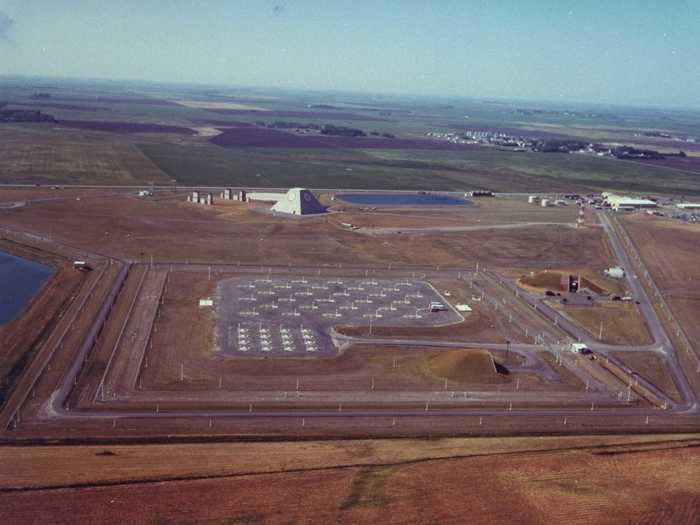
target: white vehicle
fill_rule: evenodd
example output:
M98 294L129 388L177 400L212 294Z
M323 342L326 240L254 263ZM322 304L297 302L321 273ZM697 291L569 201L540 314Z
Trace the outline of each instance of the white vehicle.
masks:
M445 311L448 309L446 305L440 302L431 302L429 306L430 311L433 312Z

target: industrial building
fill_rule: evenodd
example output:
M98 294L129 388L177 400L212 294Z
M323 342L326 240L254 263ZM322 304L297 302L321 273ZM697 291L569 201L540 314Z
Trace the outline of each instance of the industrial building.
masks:
M229 188L225 188L220 194L220 198L223 200L229 200L245 202L246 200L246 190L234 190Z
M606 275L612 278L621 279L625 277L625 272L623 268L618 266L607 268L604 272Z
M602 196L605 202L615 211L624 210L642 209L657 208L657 202L648 199L628 197L609 193L603 193Z
M214 201L213 194L211 193L201 193L198 191L194 191L187 197L187 201L192 203L208 205L213 205Z
M326 209L319 202L315 196L310 190L303 188L292 188L285 193L269 193L265 192L253 193L249 193L246 198L251 201L275 202L270 211L282 214L299 216L304 215L323 213Z

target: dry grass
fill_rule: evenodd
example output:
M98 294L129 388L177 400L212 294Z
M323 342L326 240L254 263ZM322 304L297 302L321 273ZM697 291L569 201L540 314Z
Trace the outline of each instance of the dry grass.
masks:
M52 183L69 182L75 184L121 184L126 185L156 183L168 183L172 180L131 144L122 139L87 133L77 130L70 131L66 130L54 131L48 124L0 127L0 169L5 183Z
M118 480L137 473L168 471L162 466L180 462L179 475L194 472L228 476L221 479L204 479L112 486L0 494L0 513L3 523L51 522L56 523L218 522L237 523L461 523L490 524L509 522L578 524L667 523L696 524L700 515L700 492L696 484L700 471L699 449L668 445L657 448L643 444L600 449L535 452L547 448L544 440L526 446L493 444L493 440L445 441L431 442L364 442L348 444L288 444L200 446L199 454L193 447L113 447L114 456L98 455L101 449L86 447L76 453L71 449L32 450L29 457L19 448L14 463L34 463L36 472L59 472L64 483L67 470L78 474L73 482L96 470L105 478L113 465ZM602 438L574 438L569 443L592 446ZM498 450L511 453L490 455ZM553 438L552 444L567 438Z
M109 482L252 474L258 474L301 469L309 470L322 468L402 462L422 459L499 454L541 450L648 443L663 441L681 442L698 436L681 434L664 436L570 436L548 437L470 438L454 438L431 440L410 439L249 443L231 443L156 445L139 445L0 447L0 488L41 487Z
M520 283L528 287L556 291L565 291L568 289L567 276L560 272L553 272L545 271L543 272L533 272L520 278Z
M655 353L649 352L618 352L614 354L616 358L650 382L673 399L680 400L680 396L667 365L662 357Z
M567 306L560 309L564 314L577 322L590 333L593 338L599 339L601 322L603 326L602 341L609 344L626 345L643 345L650 344L652 340L644 322L635 305L619 303L600 303L595 306Z
M458 351L443 352L433 356L428 360L428 367L433 375L457 382L471 384L482 382L484 383L499 382L499 379L493 358L489 352L485 351Z

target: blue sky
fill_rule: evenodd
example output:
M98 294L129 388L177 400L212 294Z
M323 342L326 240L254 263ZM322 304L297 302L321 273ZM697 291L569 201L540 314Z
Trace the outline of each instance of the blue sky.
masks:
M700 0L535 1L369 0L0 0L0 73L185 82L453 96L527 99L700 108Z

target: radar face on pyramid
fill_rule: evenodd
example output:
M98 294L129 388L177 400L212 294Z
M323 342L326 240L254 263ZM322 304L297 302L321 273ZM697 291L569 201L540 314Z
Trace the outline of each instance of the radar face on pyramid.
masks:
M310 190L303 188L291 188L284 197L277 201L271 210L274 212L292 215L306 215L311 214L324 213L326 210L319 202L315 196Z

